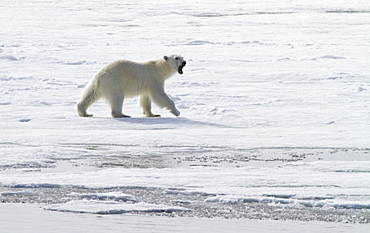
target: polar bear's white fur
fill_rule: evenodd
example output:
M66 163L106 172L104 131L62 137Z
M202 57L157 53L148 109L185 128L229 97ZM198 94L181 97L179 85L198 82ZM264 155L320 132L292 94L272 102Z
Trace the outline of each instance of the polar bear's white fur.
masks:
M106 98L111 107L111 115L114 117L130 117L122 113L123 99L132 97L139 96L139 104L142 108L145 115L149 117L159 117L160 115L153 114L151 110L151 100L160 107L168 110L177 117L180 113L176 108L174 103L167 95L164 90L164 85L165 81L177 72L181 74L186 63L184 59L179 55L173 55L169 56L165 56L159 60L140 63L124 60L115 61L107 65L100 70L87 85L80 101L77 106L78 114L83 117L93 116L85 112L94 102L101 98Z

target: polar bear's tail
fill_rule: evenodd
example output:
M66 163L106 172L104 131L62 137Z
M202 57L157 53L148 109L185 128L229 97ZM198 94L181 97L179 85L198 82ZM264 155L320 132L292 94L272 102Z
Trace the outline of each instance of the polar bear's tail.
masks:
M98 93L99 86L99 81L94 79L90 81L85 89L85 90L80 101L77 105L77 111L79 116L84 117L90 117L93 115L87 114L86 110L96 101L100 98L100 95Z

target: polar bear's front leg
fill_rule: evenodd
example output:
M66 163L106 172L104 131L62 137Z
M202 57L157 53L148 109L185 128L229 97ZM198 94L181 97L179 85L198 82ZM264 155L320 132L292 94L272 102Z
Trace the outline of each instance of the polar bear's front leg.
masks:
M145 95L141 95L139 98L139 104L142 108L143 110L143 114L147 116L148 117L160 117L160 115L154 114L152 113L151 108L151 101L149 97Z
M152 93L151 97L155 104L162 108L165 108L169 110L173 115L178 116L180 115L180 113L175 106L174 102L169 98L165 92L160 90L157 90Z

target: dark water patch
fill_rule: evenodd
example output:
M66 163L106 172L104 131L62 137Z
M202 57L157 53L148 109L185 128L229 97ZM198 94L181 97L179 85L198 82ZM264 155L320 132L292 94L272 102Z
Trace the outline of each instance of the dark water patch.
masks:
M370 13L370 11L368 10L329 10L325 11L325 13L340 14L366 14Z
M222 17L244 16L255 15L283 15L292 14L295 12L291 11L261 11L259 12L240 12L230 13L212 12L205 12L192 14L193 17L209 18Z

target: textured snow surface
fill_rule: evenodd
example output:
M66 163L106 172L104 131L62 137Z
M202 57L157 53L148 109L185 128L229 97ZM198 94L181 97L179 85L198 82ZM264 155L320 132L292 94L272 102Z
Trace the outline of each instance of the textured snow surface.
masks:
M370 206L370 5L367 0L279 1L171 1L132 1L110 0L104 1L2 0L0 4L0 201L5 202L41 203L50 213L67 212L72 220L75 213L136 214L139 220L152 215L209 217L290 220L316 220L320 221L368 223ZM182 114L176 118L166 111L154 106L153 112L163 116L155 119L143 117L135 99L124 100L124 113L133 117L128 119L111 119L109 107L103 100L95 103L89 110L95 117L83 118L77 116L76 105L86 84L98 70L108 63L120 59L143 61L157 59L173 53L181 54L187 62L183 75L176 75L167 81L166 90ZM301 232L307 227L302 223L297 229ZM153 217L159 225L166 221ZM226 219L219 224L229 225ZM179 224L187 227L186 220ZM116 220L106 222L118 224Z

